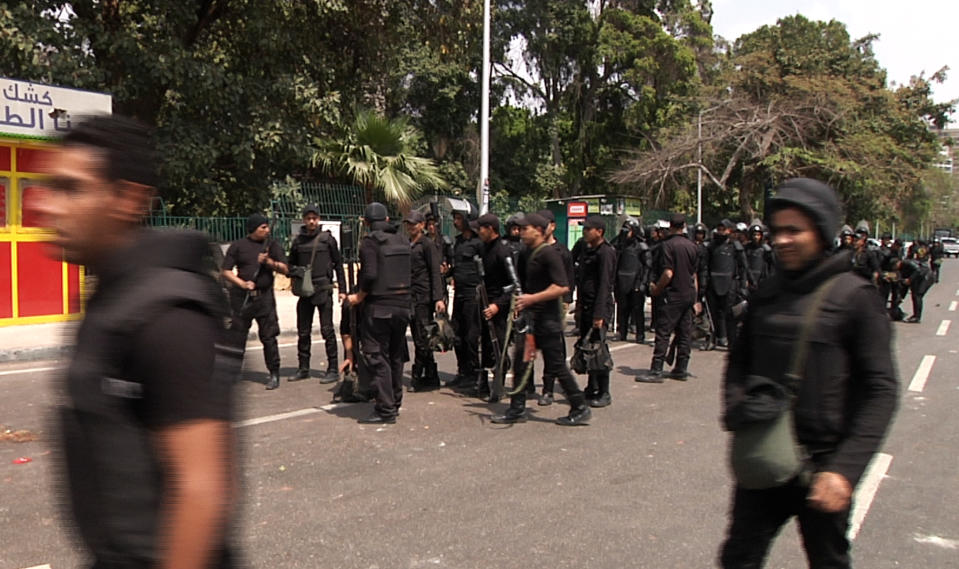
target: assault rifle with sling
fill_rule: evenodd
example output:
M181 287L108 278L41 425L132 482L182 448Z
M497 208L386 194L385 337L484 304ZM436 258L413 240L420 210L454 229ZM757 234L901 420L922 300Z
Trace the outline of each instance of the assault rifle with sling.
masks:
M492 353L491 358L494 368L491 370L493 375L489 385L490 391L490 402L494 402L498 401L502 398L503 382L502 377L496 378L502 368L498 364L501 358L501 350L497 336L490 320L486 319L484 312L490 304L485 284L485 269L482 258L477 254L473 259L480 277L480 282L477 286L477 295L480 300L478 309L481 325L483 320L487 320L486 329Z

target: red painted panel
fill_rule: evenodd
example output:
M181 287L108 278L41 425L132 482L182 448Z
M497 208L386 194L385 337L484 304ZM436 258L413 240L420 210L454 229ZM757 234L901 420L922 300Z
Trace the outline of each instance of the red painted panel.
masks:
M11 318L13 315L12 302L12 284L11 247L11 243L0 243L0 318Z
M51 258L46 254L51 244L43 242L26 242L17 244L19 317L31 316L63 314L63 289L62 262Z
M72 314L81 312L80 291L80 266L71 264L68 267L68 312Z
M17 148L17 172L23 172L40 173L47 158L52 155L52 151L47 149L23 148Z
M11 147L7 146L0 145L0 170L9 171L11 168Z
M26 227L44 227L46 221L38 210L38 206L42 204L44 199L48 196L48 191L39 180L20 178L18 184L21 191L21 226Z

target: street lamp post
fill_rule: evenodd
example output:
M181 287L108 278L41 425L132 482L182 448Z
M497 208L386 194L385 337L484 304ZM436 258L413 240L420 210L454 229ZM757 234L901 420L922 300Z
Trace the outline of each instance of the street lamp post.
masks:
M702 120L703 112L701 109L698 114L697 133L697 224L702 224Z

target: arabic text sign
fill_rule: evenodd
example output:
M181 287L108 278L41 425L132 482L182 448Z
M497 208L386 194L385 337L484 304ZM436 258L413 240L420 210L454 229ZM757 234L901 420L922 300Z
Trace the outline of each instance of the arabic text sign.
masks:
M112 99L110 95L28 82L0 77L0 135L5 134L23 137L56 137L71 128L73 118L93 114L110 114L112 110Z

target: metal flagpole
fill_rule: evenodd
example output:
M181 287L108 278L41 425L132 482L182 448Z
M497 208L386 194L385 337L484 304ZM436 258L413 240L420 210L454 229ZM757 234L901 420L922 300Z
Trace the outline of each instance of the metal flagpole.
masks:
M489 98L491 65L490 58L490 0L484 0L483 64L482 73L480 126L481 148L481 158L479 184L477 190L477 201L479 206L480 214L488 213L489 203Z

